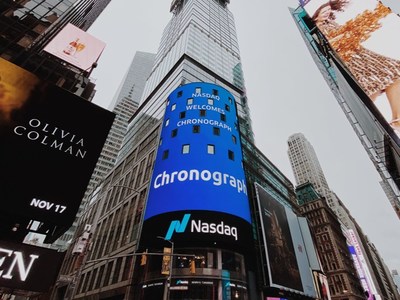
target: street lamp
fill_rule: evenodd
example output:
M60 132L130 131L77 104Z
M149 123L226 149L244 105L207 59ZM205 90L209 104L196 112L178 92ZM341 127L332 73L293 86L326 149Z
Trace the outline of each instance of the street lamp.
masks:
M174 242L165 238L161 236L157 236L157 238L161 239L170 243L171 245L171 249L169 265L169 273L167 278L167 282L166 289L164 289L164 293L163 300L169 300L170 298L170 287L172 279L173 258L174 250Z

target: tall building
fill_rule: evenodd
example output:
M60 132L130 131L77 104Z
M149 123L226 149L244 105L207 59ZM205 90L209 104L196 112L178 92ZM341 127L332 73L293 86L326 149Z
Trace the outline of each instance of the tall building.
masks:
M370 254L370 249L365 241L366 237L362 230L342 201L334 192L330 190L317 156L313 147L303 134L298 133L289 137L288 142L288 153L292 168L295 176L297 187L308 184L316 185L315 191L323 197L336 216L342 227L342 231L344 236L348 237L348 244L356 249L356 253L354 257L356 265L359 265L358 271L364 290L375 297L385 297L387 294L385 287L381 282L387 280L387 276L383 272L379 272Z
M289 158L295 178L296 184L299 185L307 183L311 183L319 194L328 199L328 204L332 205L331 195L331 190L330 190L326 179L314 149L310 142L305 137L302 133L292 134L288 139L288 152Z
M143 91L146 80L154 64L155 54L144 52L137 52L134 57L120 86L113 99L113 103L109 106L111 107L116 116L93 173L88 185L76 220L69 230L55 242L51 246L56 249L61 249L65 250L73 238L77 225L78 218L91 194L109 172L114 166L120 149L128 128L129 121L137 110Z
M333 36L322 23L316 21L316 15L318 7L318 1L300 1L301 6L296 9L291 9L291 13L309 50L312 57L354 130L356 134L382 179L382 186L390 202L400 219L400 188L399 178L400 168L398 163L400 155L400 142L397 130L394 126L392 120L397 118L375 104L378 99L384 102L388 100L386 90L391 83L396 81L396 78L387 80L382 76L378 76L377 57L385 57L377 52L373 52L376 56L374 61L365 60L359 64L360 68L356 69L353 64L360 57L358 53L349 51L351 47L341 51L339 45L346 43L342 36L338 36L338 41L332 40ZM363 41L368 44L368 39L372 36L382 38L381 45L385 48L390 48L390 34L395 34L397 26L400 22L400 17L379 2L367 0L360 6L345 5L339 10L334 10L325 24L332 24L333 18L340 19L341 23L337 23L335 27L346 26L354 21L361 27L368 28L370 35L363 35L364 30L352 32L354 28L344 27L340 29L355 35L353 41L357 43ZM380 87L374 94L368 86L373 76ZM374 24L383 24L390 19L390 25L376 26L368 22L365 16L370 13L374 17ZM363 78L360 71L369 68L371 77ZM400 72L399 67L395 66L391 74L397 77ZM366 48L353 45L363 52ZM395 114L397 107L391 112ZM391 53L388 57L393 57Z
M398 293L400 293L400 277L397 270L392 270L391 273L392 276L395 284L396 284Z
M361 284L349 250L346 238L342 231L341 225L336 216L327 204L326 200L319 195L314 189L312 183L306 183L296 187L300 205L300 211L309 221L315 236L317 248L324 272L327 276L331 298L334 299L343 299L343 297L350 299L365 299L364 290Z
M77 244L67 252L59 281L59 294L78 299L94 297L117 299L264 299L268 296L274 297L299 295L305 299L313 298L315 291L297 216L296 198L292 183L255 147L233 17L228 8L229 0L173 0L170 9L172 16L164 31L154 66L146 83L139 108L131 121L115 166L90 198L88 206L80 217L76 236ZM268 225L274 226L277 234L269 238L280 239L280 255L287 258L286 264L293 271L289 280L276 258L266 256L266 236L260 228ZM275 217L265 219L259 214L261 201L264 206L272 205L276 210ZM78 248L83 239L90 247ZM274 266L273 279L267 263ZM69 283L63 278L73 278ZM289 228L296 233L292 237ZM139 252L141 259L135 257Z
M120 101L125 98L128 98L135 103L137 107L139 106L147 79L150 74L153 67L155 63L156 54L145 52L140 51L136 52L134 57L129 68L126 73L111 103L110 104L110 108L112 108Z

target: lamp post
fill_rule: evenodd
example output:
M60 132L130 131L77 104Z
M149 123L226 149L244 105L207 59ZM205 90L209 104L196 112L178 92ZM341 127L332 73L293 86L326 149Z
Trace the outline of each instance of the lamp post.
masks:
M173 258L174 252L174 242L172 242L172 241L160 236L158 236L156 237L162 239L165 241L169 242L171 245L171 249L169 265L169 273L167 279L167 284L165 290L164 288L164 293L163 300L169 300L170 298L170 287L172 279Z

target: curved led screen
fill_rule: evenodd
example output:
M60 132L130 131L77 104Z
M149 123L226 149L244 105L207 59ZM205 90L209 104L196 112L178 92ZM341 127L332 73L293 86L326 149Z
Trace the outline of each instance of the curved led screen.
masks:
M250 223L250 214L245 176L242 164L242 153L240 141L237 116L234 97L222 87L207 83L191 83L182 86L173 91L168 98L159 147L155 163L144 219L142 239L150 239L156 236L161 236L169 240L186 240L238 242L244 240L244 230L248 230Z

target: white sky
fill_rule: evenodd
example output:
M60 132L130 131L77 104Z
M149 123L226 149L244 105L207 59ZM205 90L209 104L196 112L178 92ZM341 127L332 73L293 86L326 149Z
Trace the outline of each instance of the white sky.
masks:
M400 222L379 184L380 177L312 59L289 12L288 7L297 8L297 0L278 0L274 1L256 0L231 0L229 7L235 17L240 49L256 144L263 153L295 184L287 153L287 139L292 133L302 132L314 147L330 187L344 203L363 229L365 233L376 246L389 268L400 270ZM96 83L97 93L93 102L107 108L131 62L136 51L142 51L156 53L163 29L171 17L169 10L170 0L127 1L121 0L113 0L89 31L92 35L108 43L92 76ZM387 4L395 0L386 0Z

